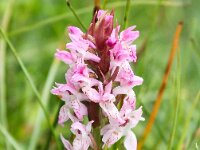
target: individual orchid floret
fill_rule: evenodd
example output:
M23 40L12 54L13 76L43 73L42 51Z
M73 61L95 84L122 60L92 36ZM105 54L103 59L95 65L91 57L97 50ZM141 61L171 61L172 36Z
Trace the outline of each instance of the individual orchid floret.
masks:
M54 56L70 67L65 74L66 83L62 84L56 83L56 86L51 90L52 94L57 95L60 99L64 101L64 105L60 109L58 120L58 123L64 126L67 121L72 123L71 127L71 131L76 137L70 141L66 140L61 133L61 139L64 145L67 150L87 150L88 148L101 149L100 146L109 147L116 143L121 137L125 137L124 143L124 147L129 150L136 150L137 144L136 136L131 130L138 124L139 120L143 120L142 113L142 107L136 110L136 95L132 88L143 83L143 79L140 77L135 75L129 63L137 61L136 50L136 45L132 44L139 36L139 31L134 30L136 26L129 27L120 33L120 27L118 23L114 29L114 11L109 12L104 10L100 10L95 13L89 28L86 33L85 33L78 28L73 26L68 26L68 34L71 41L66 44L67 51L65 50L57 50ZM95 139L98 134L102 137L102 141Z
M93 145L90 134L91 130L91 126L93 122L94 121L90 121L86 126L82 124L79 122L74 122L71 126L71 130L76 137L75 138L73 142L73 145L69 144L71 143L63 137L61 133L60 137L61 135L61 139L64 145L67 150L87 150L90 146L93 147Z
M132 70L131 67L128 62L124 62L126 63L123 63L120 69L115 81L121 82L120 83L120 85L126 87L132 87L140 85L143 83L143 79L142 78L135 75Z
M135 127L138 123L140 120L144 120L144 118L142 118L142 111L141 106L139 109L128 113L122 114L121 114L126 120L126 122L125 123L120 125L116 122L116 123L109 124L105 126L101 129L101 135L103 135L103 139L102 140L104 143L103 147L105 146L109 147L115 143L123 136L125 136L125 138L124 145L127 150L135 150L137 146L137 141L135 135L132 131L131 129Z
M73 57L73 55L71 53L64 50L59 50L58 48L56 54L55 52L55 57L67 64L69 65L75 63L77 58L75 57Z

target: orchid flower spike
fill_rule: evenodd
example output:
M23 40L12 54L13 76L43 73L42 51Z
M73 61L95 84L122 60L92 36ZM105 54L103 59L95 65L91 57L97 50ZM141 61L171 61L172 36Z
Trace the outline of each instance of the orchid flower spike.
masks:
M131 67L130 62L137 62L136 49L136 45L132 44L139 36L139 31L135 30L136 26L130 27L120 32L120 26L118 25L114 28L114 11L109 12L100 9L95 15L86 33L82 32L78 27L70 26L68 28L68 32L71 42L66 44L66 50L59 50L58 48L54 56L70 66L65 75L65 83L56 83L56 86L51 90L52 94L57 95L65 103L60 109L58 123L64 127L67 121L71 121L71 132L75 135L73 141L66 140L62 133L60 136L64 146L68 150L86 150L89 148L100 149L99 146L101 145L109 147L116 143L120 138L124 137L124 147L128 150L136 150L137 146L137 140L133 130L139 122L145 120L142 116L142 107L136 108L136 96L133 87L143 84L143 79L135 74ZM99 135L102 139L101 143L95 139L93 135L97 130L99 128Z

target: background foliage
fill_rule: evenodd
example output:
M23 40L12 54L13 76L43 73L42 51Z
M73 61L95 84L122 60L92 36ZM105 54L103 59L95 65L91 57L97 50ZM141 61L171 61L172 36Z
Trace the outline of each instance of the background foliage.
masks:
M184 22L183 30L181 34L179 46L180 54L178 52L175 57L159 111L154 126L142 149L167 149L169 146L173 125L177 101L179 106L174 138L172 142L172 149L184 148L187 149L197 149L200 145L200 107L198 94L200 89L200 17L199 13L200 7L200 0L132 0L128 17L128 26L135 25L140 32L140 38L136 41L139 53L142 49L137 64L132 65L136 74L144 78L144 82L142 86L133 88L137 96L137 105L143 105L144 111L145 122L141 122L137 127L133 129L139 140L143 132L154 104L164 73L172 43L174 33L179 20ZM66 70L65 65L53 59L56 48L64 48L68 39L66 31L66 27L70 25L81 27L77 20L67 6L65 0L0 0L0 18L1 28L5 31L30 74L48 112L52 125L56 117L57 111L60 106L60 100L56 97L51 95L49 91L55 82L64 82L63 76ZM48 140L50 130L37 99L19 64L13 54L8 44L6 48L1 47L0 51L5 51L5 55L1 54L0 61L1 67L5 62L5 73L1 69L0 75L5 74L5 79L1 77L1 93L0 102L1 106L0 141L0 149L40 149L45 148L49 140L49 149L57 149L55 139ZM92 0L71 0L71 4L83 24L88 27L92 17L92 13L94 5ZM126 0L108 0L105 8L109 10L114 8L115 12L115 17L119 24L123 24L126 4ZM60 132L64 132L70 138L69 128L64 128L55 125L54 131L58 137ZM2 36L0 41L1 46L6 44ZM180 58L180 65L178 62L178 55ZM180 90L178 83L180 80ZM105 3L102 0L101 4ZM4 24L7 20L8 23Z

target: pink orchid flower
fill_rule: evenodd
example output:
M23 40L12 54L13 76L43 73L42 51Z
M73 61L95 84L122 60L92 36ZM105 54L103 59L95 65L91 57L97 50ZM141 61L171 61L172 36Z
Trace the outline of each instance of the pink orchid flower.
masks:
M60 136L62 141L64 145L67 150L86 150L90 147L89 146L93 147L92 142L90 136L91 126L93 122L94 121L90 121L86 126L82 124L79 122L74 122L71 127L71 130L76 136L73 142L73 145L69 144L71 143L63 137L62 134Z
M131 67L128 62L124 62L126 63L123 63L116 78L116 81L119 81L121 86L128 87L132 87L140 85L143 83L143 79L141 77L135 76L135 75L132 70Z
M142 107L136 110L136 95L132 88L142 84L143 80L141 77L135 75L129 63L137 61L136 50L136 46L131 43L139 37L139 31L134 31L135 26L130 27L120 33L120 26L118 25L114 29L114 11L109 12L104 10L100 10L95 13L88 30L86 33L82 32L79 28L72 26L68 27L68 31L71 42L66 44L66 48L70 51L61 50L57 50L55 56L69 66L69 68L65 74L66 84L58 84L50 91L62 99L65 103L60 109L58 123L64 126L65 121L72 121L71 132L76 136L72 144L61 135L61 139L66 149L71 150L86 150L90 147L96 149L102 144L96 143L91 131L93 127L100 130L103 137L102 141L104 145L109 147L118 141L121 137L125 136L124 145L127 150L135 150L137 146L137 141L135 135L132 130L142 118ZM86 123L84 117L88 119ZM104 128L99 129L102 126Z
M126 114L120 114L124 116L124 119L126 119L126 121L125 123L120 125L116 122L117 123L108 124L101 129L101 135L103 135L103 139L102 140L104 143L103 147L107 146L108 147L109 147L115 143L123 136L125 136L125 138L124 145L127 150L136 150L137 145L137 141L135 135L132 131L131 129L135 127L138 123L140 120L144 120L144 118L142 118L142 107L139 108L139 109Z

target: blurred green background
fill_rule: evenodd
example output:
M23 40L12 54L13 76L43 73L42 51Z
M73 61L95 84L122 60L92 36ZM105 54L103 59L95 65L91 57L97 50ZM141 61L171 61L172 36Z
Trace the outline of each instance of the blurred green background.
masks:
M159 112L152 130L143 148L147 150L163 149L167 149L170 142L174 119L177 99L179 103L178 118L176 119L175 134L171 149L178 149L178 145L183 149L195 149L200 148L200 107L198 93L200 89L200 0L132 0L128 17L128 26L135 25L140 32L140 37L136 41L138 53L145 46L138 60L137 64L133 64L134 73L144 78L144 82L142 86L133 88L137 96L137 106L143 105L145 121L140 123L133 130L139 140L146 125L159 89L161 84L170 51L175 30L178 22L183 21L184 23L183 30L181 34L179 46L180 54L180 66L176 55L174 60ZM65 64L54 60L54 55L56 48L64 48L67 41L69 41L66 30L66 27L70 25L81 27L77 20L67 6L65 0L0 0L0 26L6 33L16 49L17 53L24 63L42 97L43 102L48 111L52 123L54 122L60 105L60 100L56 97L50 94L50 90L55 82L64 82L64 74L67 68ZM14 149L18 148L31 149L43 149L48 142L49 132L49 127L44 117L34 93L21 68L8 45L5 47L5 42L0 35L0 46L1 88L0 107L1 111L0 128L0 149ZM94 4L92 0L70 0L71 4L85 26L89 26L92 16ZM124 24L124 17L126 5L126 0L107 0L106 7L107 10L115 9L115 17L119 24ZM65 137L70 137L69 128L59 126L55 126L56 135L59 136L60 132L65 133ZM57 149L54 137L49 143L49 149ZM180 91L177 86L177 82L180 82ZM4 62L5 64L5 73L3 70ZM4 73L5 78L1 78ZM4 50L5 55L1 54ZM101 5L105 2L102 0Z

